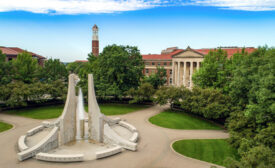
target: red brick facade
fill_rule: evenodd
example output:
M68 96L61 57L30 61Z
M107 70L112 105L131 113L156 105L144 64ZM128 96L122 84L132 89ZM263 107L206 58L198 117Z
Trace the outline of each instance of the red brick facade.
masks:
M93 55L98 56L99 54L99 41L97 40L93 40L92 43L92 51Z

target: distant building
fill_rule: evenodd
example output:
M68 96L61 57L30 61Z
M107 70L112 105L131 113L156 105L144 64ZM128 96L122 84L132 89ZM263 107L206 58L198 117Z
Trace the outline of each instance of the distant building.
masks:
M144 60L145 66L143 73L146 76L156 73L157 67L163 67L166 71L167 85L181 86L183 85L186 87L191 88L193 87L192 76L200 67L205 55L209 53L210 50L215 50L215 48L197 49L193 49L189 47L184 50L177 47L171 47L161 51L161 54L152 54L142 55L142 59ZM98 28L96 24L92 27L93 32L92 41L92 51L93 55L98 56L99 54L99 49ZM227 52L229 58L234 54L242 51L243 48L239 47L218 47ZM249 53L253 52L256 49L252 47L249 47L244 50ZM86 60L78 60L74 62L89 62Z
M145 67L143 71L144 75L148 76L152 74L156 73L157 67L162 67L166 70L167 84L168 85L180 86L184 85L185 87L192 88L193 86L192 77L193 73L199 69L203 60L205 55L211 50L215 50L214 48L202 49L192 49L188 47L184 50L176 47L173 47L162 50L161 54L154 54L142 55L145 65ZM229 59L234 54L242 51L242 48L236 47L219 47L227 52ZM253 52L256 48L250 47L244 50L249 53Z
M88 62L88 60L76 60L75 62L83 63Z
M2 50L2 53L6 55L6 61L10 61L17 58L18 54L22 53L23 52L27 52L32 55L33 58L37 60L40 66L43 66L44 64L44 60L45 62L46 58L40 55L36 54L32 52L27 51L17 47L1 47L0 45L0 50Z

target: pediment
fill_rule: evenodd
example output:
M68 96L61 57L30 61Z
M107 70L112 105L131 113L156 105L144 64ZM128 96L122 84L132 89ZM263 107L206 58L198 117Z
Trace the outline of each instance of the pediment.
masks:
M203 58L204 56L204 55L196 51L191 49L192 50L186 50L173 56L173 58Z

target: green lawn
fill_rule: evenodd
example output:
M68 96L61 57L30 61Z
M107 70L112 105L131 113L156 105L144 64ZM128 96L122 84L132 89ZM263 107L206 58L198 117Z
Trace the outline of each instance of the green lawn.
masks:
M2 122L0 122L0 132L1 132L11 129L13 126L10 124Z
M231 147L226 140L222 139L203 139L201 140L183 140L177 141L172 145L174 150L183 155L200 160L202 160L208 162L213 163L224 166L223 162L227 157L231 157L238 161L239 157L237 154L237 150Z
M49 106L41 107L26 109L13 110L5 111L6 112L4 113L17 115L30 118L39 119L47 119L56 118L60 116L63 110L64 106L65 105L56 105L54 106ZM102 113L106 115L113 115L124 114L139 110L150 107L146 105L121 104L101 104L100 106L99 104ZM87 106L85 106L86 112L87 110Z
M99 105L102 113L106 115L116 115L125 114L136 111L144 109L150 107L149 105L143 105L127 104L101 104L103 105ZM86 107L86 111L88 111L87 109Z
M169 110L162 112L150 118L149 120L151 123L162 127L176 129L212 129L217 130L222 129L222 128L208 121L197 118L189 115L182 112L176 112Z

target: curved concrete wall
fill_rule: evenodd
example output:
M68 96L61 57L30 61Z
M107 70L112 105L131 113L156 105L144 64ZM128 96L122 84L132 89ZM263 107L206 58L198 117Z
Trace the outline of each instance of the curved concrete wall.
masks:
M132 136L129 140L129 141L133 142L137 142L139 134L137 133L139 132L134 132Z
M93 75L92 74L88 74L88 116L89 118L88 123L90 138L98 142L103 142L103 134L104 124L103 120L104 116L100 111L96 98L94 87Z
M111 126L117 124L118 124L119 120L120 121L122 120L118 117L111 119L113 118L106 117L104 114L103 117L104 122L106 122Z
M42 153L43 152L39 153L35 156L36 159L45 161L56 162L77 162L84 161L84 155L82 154L65 155L56 154Z
M42 131L45 127L43 125L39 125L41 126L38 126L28 131L27 132L27 136L31 136L37 133L38 132Z
M58 147L58 127L54 127L48 135L42 139L39 143L32 147L17 154L20 161L22 161L31 157L35 156L37 153L42 152L46 152L57 147Z
M109 143L119 145L126 149L134 151L137 149L137 144L129 141L127 140L126 140L120 136L113 130L112 130L108 124L104 124L104 143Z
M18 147L20 152L25 150L29 148L28 147L25 143L26 141L26 135L23 135L22 137L21 135L18 141Z
M108 157L116 154L122 152L122 148L123 147L117 146L115 147L101 151L96 152L96 159L98 159Z
M124 121L120 121L119 124L121 126L126 128L132 132L136 132L137 130L134 126Z
M67 97L64 109L62 114L60 118L60 145L62 145L71 141L75 140L76 132L76 105L77 101L75 93L76 77L76 75L72 74L69 75L69 80Z

